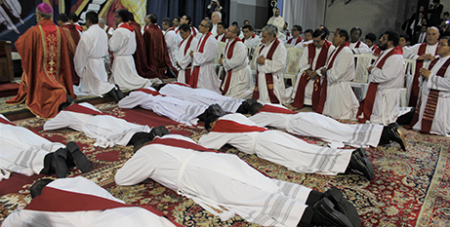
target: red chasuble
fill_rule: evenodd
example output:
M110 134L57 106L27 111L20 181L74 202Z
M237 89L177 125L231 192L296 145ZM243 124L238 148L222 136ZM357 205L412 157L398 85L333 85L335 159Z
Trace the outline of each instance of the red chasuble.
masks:
M165 55L167 51L167 48L165 43L164 36L162 32L156 24L148 25L148 27L144 33L144 37L145 47L147 59L147 65L153 69L157 71L159 78L166 78L165 74L166 68L166 60Z
M226 57L228 60L232 58L234 50L234 48L237 42L241 42L240 38L235 38L231 43L227 43L225 50L227 51L226 53ZM228 70L230 71L227 71L226 78L223 80L222 81L221 88L224 82L225 84L225 86L223 90L222 91L222 95L225 95L227 92L228 91L232 75L232 70Z
M273 77L272 73L266 73L265 76L268 93L271 103L279 103L279 99L275 96L273 88L274 87L273 82ZM280 43L278 39L275 39L275 41L273 41L272 45L267 54L266 59L268 60L272 60L273 55L275 51ZM259 76L259 72L257 71L256 77L256 81L252 98L253 98L257 100L259 99L259 91L258 84ZM258 58L262 51L265 47L265 45L263 45L260 49L258 56Z
M192 71L190 79L188 84L193 88L197 88L200 66L194 66ZM212 33L210 32L203 36L202 36L197 45L197 47L196 52L203 53L205 45L209 37L212 36Z
M81 37L78 31L75 26L76 25L70 24L66 24L62 26L66 36L67 40L68 49L71 68L72 77L72 81L74 85L79 85L80 79L80 78L76 72L73 59L75 54L76 48L79 42Z
M159 74L154 70L147 65L146 45L144 41L144 38L141 32L140 25L138 24L134 21L133 21L129 23L135 33L136 43L136 51L133 55L133 56L138 74L142 77L147 78L155 78L159 76Z
M62 28L57 27L50 19L42 19L37 25L30 28L15 42L15 46L21 57L22 61L23 74L18 93L16 96L6 102L8 104L17 104L25 101L27 106L32 113L42 118L52 118L57 115L59 105L66 101L66 96L69 95L75 99L76 97L73 91L73 85L71 76L69 55L67 45L67 40Z
M419 96L420 89L419 84L420 70L423 66L424 61L422 60L416 60L415 74L414 75L412 83L410 97L408 106L412 107L416 106ZM427 45L427 43L422 43L419 48L418 52L418 56L425 54ZM437 47L436 50L435 55L437 55Z

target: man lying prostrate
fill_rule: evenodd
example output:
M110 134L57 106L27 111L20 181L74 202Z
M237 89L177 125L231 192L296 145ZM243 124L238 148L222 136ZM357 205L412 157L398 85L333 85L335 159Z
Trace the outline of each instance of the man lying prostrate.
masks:
M5 219L2 225L6 227L25 226L35 226L39 227L54 226L69 227L88 226L93 227L97 226L120 227L124 226L147 227L167 227L182 226L165 218L163 213L155 208L148 206L141 206L127 205L121 200L114 197L107 191L88 179L81 177L70 178L53 180L49 179L41 179L37 181L31 186L30 191L32 198L31 202L26 207L17 209Z
M30 176L34 174L46 174L51 175L55 173L58 178L63 178L67 176L69 168L76 166L84 173L89 172L91 169L88 159L74 142L69 142L66 146L60 143L54 143L26 128L18 126L12 123L0 114L0 142L1 146L0 159L0 169L14 172Z
M118 107L130 109L139 106L145 109L150 110L162 116L166 116L174 121L191 126L197 124L198 120L204 121L209 114L219 114L214 112L216 109L219 111L224 111L219 107L217 108L217 103L210 106L192 103L188 101L160 94L157 90L151 87L147 87L138 89L132 92L118 103Z
M264 226L299 226L310 225L360 226L360 219L353 205L344 199L340 191L335 188L329 190L323 194L306 187L296 184L269 178L253 168L233 154L219 153L207 149L199 145L189 138L181 135L166 134L161 138L157 137L152 141L139 148L135 146L136 152L116 174L115 180L118 185L135 185L149 178L182 195L192 199L206 210L215 215L219 216L222 221L226 221L237 214L246 220Z
M370 181L374 176L374 170L372 164L364 154L364 150L361 148L355 150L347 149L336 149L324 147L308 143L296 137L284 132L277 130L269 130L256 124L241 114L229 114L221 117L215 116L208 117L205 122L205 128L210 132L200 138L199 144L211 149L219 149L226 144L230 144L240 151L249 154L255 154L261 158L286 167L291 170L300 173L311 173L331 175L336 175L340 173L344 173L348 170L359 174L365 177Z
M63 128L70 128L76 131L84 132L86 136L95 140L94 146L105 147L120 145L124 146L135 145L129 142L134 140L133 136L153 138L155 135L155 131L151 132L149 126L130 123L125 120L101 112L92 105L85 102L78 104L74 103L63 110L54 118L48 121L44 125L44 130L55 130Z
M330 143L330 147L336 148L348 145L355 147L365 147L369 146L376 147L379 145L389 144L391 140L400 144L402 149L405 150L405 139L402 131L399 130L397 124L393 123L387 126L372 124L347 124L341 123L329 117L313 112L301 112L299 113L292 111L281 105L255 103L250 107L250 112L253 116L248 118L258 125L263 127L268 126L276 128L285 129L287 132L302 136L316 137L324 140Z
M238 113L247 114L250 107L257 100L251 99L246 100L244 99L238 99L226 96L224 96L210 90L202 88L192 88L187 84L179 82L173 82L165 85L159 90L160 94L168 96L173 97L193 103L202 105L209 106L213 104L217 104L222 107L223 110L230 113Z

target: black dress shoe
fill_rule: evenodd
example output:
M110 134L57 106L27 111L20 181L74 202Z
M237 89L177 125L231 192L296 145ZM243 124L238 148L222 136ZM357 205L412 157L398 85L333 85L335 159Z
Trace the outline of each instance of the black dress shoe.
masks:
M248 99L242 102L242 104L241 104L236 112L239 113L244 114L248 114L250 112L251 106L255 103L257 103L257 100L252 98L250 99Z
M53 175L52 174L56 172L54 172L54 168L52 168L52 161L54 153L52 152L53 153L48 153L44 158L44 166L42 170L41 170L39 174Z
M115 84L116 89L116 93L117 95L119 100L122 100L120 99L124 98L124 94L123 93L117 84Z
M216 104L211 104L213 105L210 105L206 111L207 115L206 118L208 118L210 116L220 116L218 117L226 115L226 113L222 108L220 105Z
M330 224L338 226L353 227L352 223L350 221L345 215L334 208L334 204L327 198L323 198L323 199L317 202L314 206L314 211L327 221L331 223Z
M66 146L69 156L72 156L74 162L78 169L80 169L82 173L90 172L91 168L89 161L86 156L79 148L77 144L71 141Z
M157 136L162 137L163 135L160 128L158 127L153 127L150 132L149 139L150 141L154 139Z
M67 150L61 148L54 152L54 154L52 158L52 166L55 170L57 179L58 178L64 178L66 177L68 172L68 168L66 163L67 155Z
M387 126L387 130L389 137L389 139L396 142L400 144L402 150L405 151L406 151L405 143L406 145L405 138L403 132L398 129L399 125L395 122L393 123L392 123Z
M170 134L170 133L166 127L162 125L160 126L159 127L161 131L162 135L163 136L169 134Z
M334 205L336 210L343 213L350 221L354 227L361 227L361 221L358 213L355 207L350 202L346 200L340 190L334 187L324 193L323 196L329 199Z
M353 151L350 162L349 161L348 169L353 172L356 173L360 174L364 176L370 181L374 176L374 171L372 163L368 160L368 158L363 155L362 151L359 150L360 148Z
M118 103L119 101L118 94L117 96L116 88L114 88L112 89L106 94L112 97L114 99L115 103Z

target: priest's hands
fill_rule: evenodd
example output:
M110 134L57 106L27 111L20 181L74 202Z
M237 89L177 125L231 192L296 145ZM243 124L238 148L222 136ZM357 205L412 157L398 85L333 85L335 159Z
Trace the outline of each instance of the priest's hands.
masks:
M321 74L324 76L327 76L327 70L324 66L321 70Z
M219 64L223 66L223 62L224 58L223 56L219 61Z
M194 54L194 51L192 49L189 54L192 58Z
M415 60L433 60L435 57L431 54L424 54L420 56Z
M372 70L375 66L369 66L371 67L367 67L369 68L367 69L369 74L370 74Z
M307 74L309 80L310 79L314 79L318 77L318 74L314 71L310 69L308 69L304 72Z
M257 64L262 65L266 64L265 63L265 59L266 60L264 56L261 56L257 58Z
M431 73L431 71L429 71L429 70L425 68L421 68L420 71L420 75L424 76L427 80L428 79Z

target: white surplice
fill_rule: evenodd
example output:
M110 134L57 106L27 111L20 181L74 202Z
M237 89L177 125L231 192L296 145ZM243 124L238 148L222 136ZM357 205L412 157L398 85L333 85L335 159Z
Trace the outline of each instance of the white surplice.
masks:
M291 114L268 112L260 112L248 118L258 125L264 127L268 126L283 129L290 133L302 136L316 137L328 142L330 147L335 148L347 145L355 147L366 147L368 146L377 147L383 130L383 126L374 124L347 124L341 123L333 119L317 113L311 112L300 112L296 114ZM274 105L282 109L286 107L279 105ZM272 105L274 104L264 104L267 105Z
M180 47L178 48L177 57L176 57L178 64L180 67L180 69L178 73L177 80L178 82L187 83L190 81L186 81L185 75L185 71L186 69L190 69L192 73L192 63L193 59L190 55L190 51L195 51L197 45L198 39L194 37L193 38L190 44L189 48L187 48L188 41L190 37L190 35L188 38L180 43Z
M222 221L226 221L237 214L246 220L264 226L296 226L300 220L306 207L305 203L312 189L300 185L266 177L233 154L209 152L202 152L192 149L177 147L176 145L150 144L138 150L116 174L115 178L117 185L133 185L139 183L148 178L152 179L168 188L173 190L193 200L212 213L220 217ZM165 135L161 140L177 139L196 145L192 139L179 135ZM223 212L220 213L210 208L212 207Z
M369 75L369 82L378 83L378 86L373 108L372 114L369 121L374 124L388 125L396 121L399 114L400 98L400 90L403 86L404 80L405 65L403 55L395 54L386 59L384 65L381 69L374 67ZM394 49L390 48L382 52L382 53L375 64L385 58L386 55Z
M160 79L156 78L152 79L146 79L138 75L133 57L132 55L136 52L136 41L134 31L132 32L126 28L118 27L115 31L113 36L109 39L109 49L113 52L114 58L112 69L112 77L110 78L110 82L119 85L120 89L127 90L131 90L150 86L154 83L161 83Z
M432 134L443 135L449 137L450 135L450 70L447 69L444 77L437 76L436 74L442 66L450 57L449 55L445 57L438 60L438 61L431 70L431 74L428 79L424 79L420 76L421 88L421 102L419 120L413 127L414 130L420 130L422 126L422 119L430 91L430 89L439 90L439 96L437 101L436 110L431 127L430 133Z
M228 112L235 113L244 100L245 99L238 99L231 97L221 95L214 92L210 90L201 88L192 88L188 86L183 86L175 84L167 84L158 91L163 95L174 97L179 99L188 101L192 103L208 106L214 104L218 104L222 107L224 111Z
M77 74L80 75L80 82L79 86L74 85L74 91L76 95L102 95L107 93L111 90L115 88L115 85L108 83L108 75L105 68L104 61L104 57L108 55L108 39L107 35L102 28L101 29L97 23L89 27L82 35L79 43L78 43L74 58L74 64Z
M256 48L257 46L261 44L261 38L257 35L254 36L256 37L251 37L248 39L242 39L244 43L245 44L246 44L252 47L252 48Z
M217 55L218 47L217 41L213 35L210 35L206 41L203 49L203 53L200 53L199 50L204 38L207 36L204 33L199 40L197 44L196 50L194 51L193 62L192 66L200 66L197 85L198 88L204 88L220 93L220 81L214 69L213 62Z
M283 17L279 16L277 17L273 16L271 17L270 17L267 23L267 24L271 24L277 27L278 29L278 31L282 31L285 25L285 21L284 21Z
M352 43L350 41L350 47L352 50L354 54L367 54L371 53L371 51L367 44L364 43L360 41L356 41L358 42ZM360 43L358 48L356 48L356 46L359 42Z
M200 138L199 144L211 149L219 149L226 144L230 144L240 151L249 154L256 154L258 157L286 167L290 170L300 173L313 173L330 175L334 175L345 172L349 163L353 150L345 149L336 149L324 147L308 143L287 133L276 130L270 130L259 132L248 132L244 133L240 132L229 132L225 133L221 132L214 132L214 127L213 130ZM219 120L229 120L240 124L252 126L258 126L242 114L229 114L219 118Z
M419 44L415 44L415 45L408 48L410 53L412 53L406 58L415 60L419 57L421 57L418 54L420 47L422 43L417 43ZM428 45L427 43L426 47L425 54L430 54L434 56L435 56L438 44L437 42L435 45ZM430 65L431 60L424 60L423 62L423 66L424 68L428 68L429 63Z
M118 227L123 226L146 227L173 227L175 225L165 218L157 215L143 208L135 206L129 207L121 207L103 210L57 211L49 211L33 210L21 208L17 209L5 219L2 226L34 226L38 227L55 226L75 227L78 226L89 226L96 227L105 226ZM119 203L125 204L123 201L115 198L107 191L90 180L80 176L73 178L66 178L58 179L48 184L45 188L57 189L76 196L79 194L93 196ZM83 204L85 197L80 197L81 201L75 201ZM66 203L67 209L71 210L70 203Z
M253 68L257 68L258 74L256 75L258 78L258 83L259 97L258 101L262 103L271 103L268 92L266 80L266 73L271 73L273 78L273 90L275 95L278 99L281 104L289 104L291 101L292 87L285 89L284 74L286 63L287 51L282 42L280 42L272 56L272 60L267 59L268 53L272 46L275 42L275 40L269 44L264 47L259 53L255 53L255 58L258 58L262 56L265 58L265 62L263 65L259 65L256 60L254 63L255 67Z
M168 96L154 95L156 96L140 91L135 91L130 93L127 97L123 98L118 104L119 107L129 109L139 106L145 109L150 110L162 116L166 116L174 121L191 126L196 125L199 119L197 117L203 113L209 107L205 105L195 104L188 101ZM148 87L144 89L156 92L155 88Z
M232 70L230 82L227 93L223 95L241 99L247 99L251 98L254 89L254 85L252 73L247 55L248 51L246 47L242 42L238 41L236 43L233 50L232 57L228 60L228 52L233 41L227 43L227 45L223 52L224 59L223 62L223 67L225 71L224 75L223 82L221 89L224 90L227 81L229 76L227 72Z
M44 125L44 130L55 130L63 128L70 128L76 131L80 131L86 134L86 136L95 140L94 146L107 147L116 145L126 146L133 135L138 132L150 132L149 126L130 123L125 120L107 115L94 115L75 112L63 110L54 118L48 121ZM100 111L90 104L86 102L78 104L96 111Z
M336 57L332 68L327 71L327 98L324 107L323 114L331 117L335 119L355 119L357 111L359 106L359 102L352 89L350 83L354 78L354 58L352 50L348 47L344 47L338 54ZM336 53L338 48L327 58L331 59Z
M177 61L177 55L179 43L178 35L172 30L165 32L164 38L167 45L167 49L169 53L169 56L173 66L176 67L177 70L179 70L179 67L175 64Z

